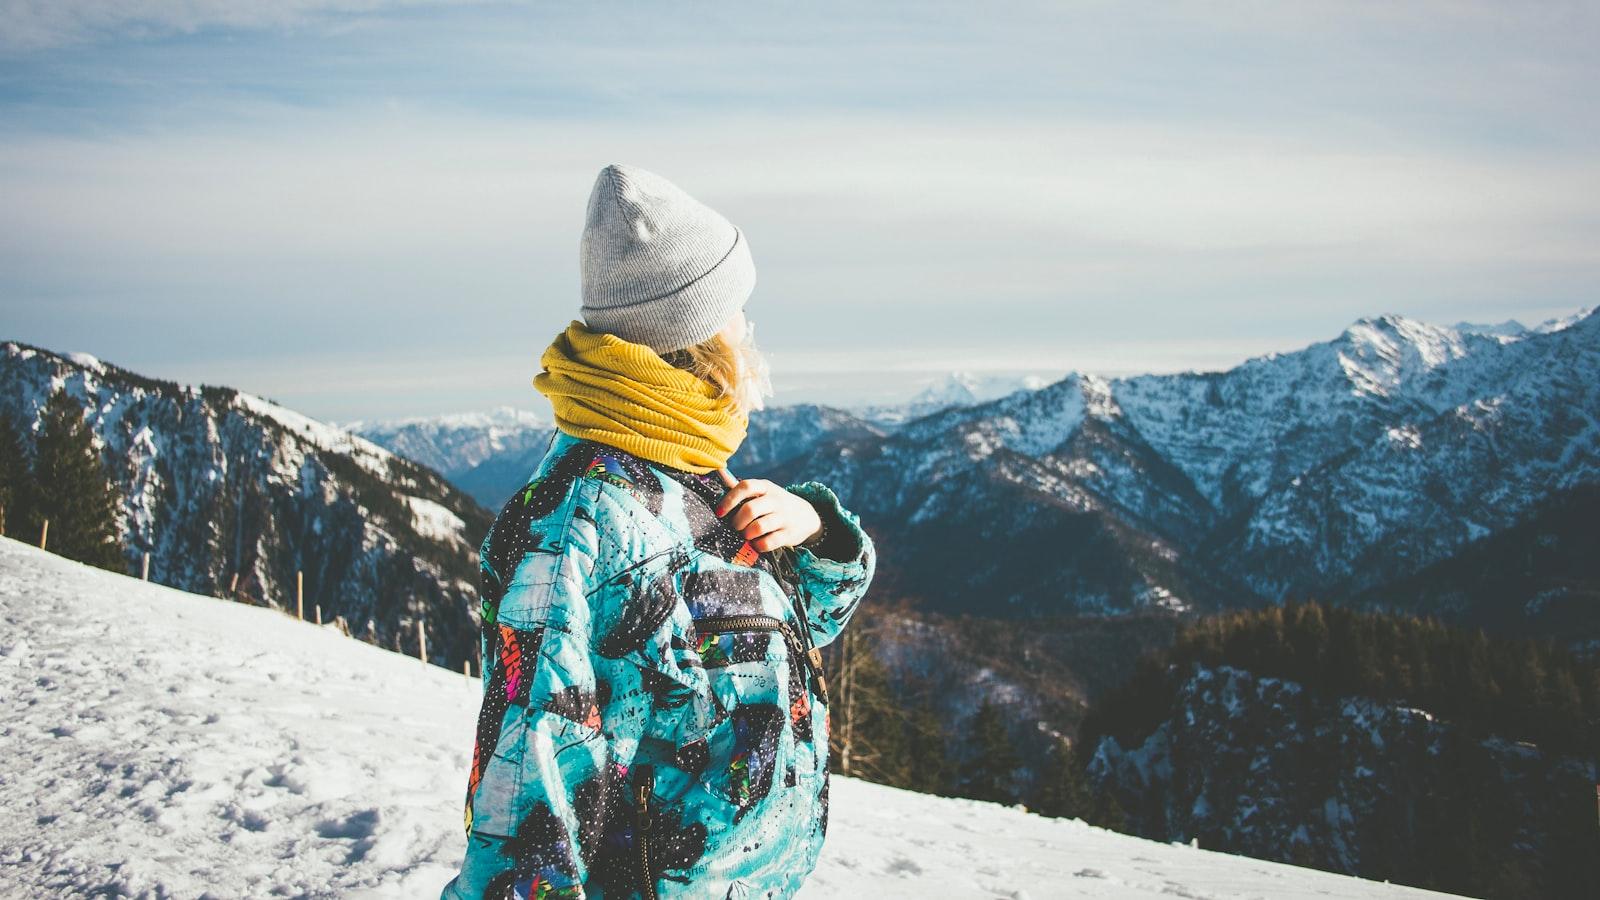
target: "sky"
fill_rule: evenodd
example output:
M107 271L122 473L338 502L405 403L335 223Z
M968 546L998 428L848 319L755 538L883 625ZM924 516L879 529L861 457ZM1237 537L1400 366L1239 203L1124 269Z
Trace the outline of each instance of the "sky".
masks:
M1251 356L1330 339L1360 317L1394 313L1439 323L1543 320L1596 304L1600 289L1600 5L1591 3L1361 2L611 3L383 2L379 0L0 0L0 337L93 355L158 378L239 387L327 420L369 420L511 406L549 411L530 383L548 342L579 314L578 250L587 196L602 166L622 162L660 173L741 227L759 273L746 311L771 362L777 403L894 400L944 372L1125 374L1229 367Z

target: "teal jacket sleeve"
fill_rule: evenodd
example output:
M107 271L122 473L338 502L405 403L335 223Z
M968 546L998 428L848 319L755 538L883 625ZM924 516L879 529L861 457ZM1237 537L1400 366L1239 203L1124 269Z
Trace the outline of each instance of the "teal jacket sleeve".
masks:
M598 482L580 479L560 508L536 520L502 516L495 526L525 529L532 534L497 603L484 608L484 696L479 714L465 804L467 847L460 872L442 889L442 900L510 896L581 898L593 893L625 896L629 885L605 885L633 869L626 856L633 846L633 804L626 791L628 771L649 718L651 693L639 653L607 652L594 605L608 595L594 523L601 502ZM655 637L646 628L637 646Z
M794 566L802 595L806 601L806 613L814 645L820 647L831 643L849 622L868 588L875 572L876 553L873 541L861 526L857 515L845 509L832 489L819 482L809 481L786 486L787 490L808 500L817 510L828 532L820 551L831 554L823 557L809 548L796 548Z

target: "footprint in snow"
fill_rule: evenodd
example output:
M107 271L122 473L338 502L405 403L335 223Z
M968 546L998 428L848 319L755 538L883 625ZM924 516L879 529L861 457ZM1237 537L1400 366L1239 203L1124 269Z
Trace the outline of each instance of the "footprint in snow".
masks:
M923 870L917 863L909 858L902 856L891 860L885 869L886 873L907 876L913 876L922 874Z

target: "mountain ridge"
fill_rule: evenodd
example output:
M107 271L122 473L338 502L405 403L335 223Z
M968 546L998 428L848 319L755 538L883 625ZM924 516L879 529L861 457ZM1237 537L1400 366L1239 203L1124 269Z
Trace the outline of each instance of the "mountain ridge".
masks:
M375 644L415 648L419 623L428 630L430 655L456 668L475 653L476 542L466 534L486 530L491 514L434 472L375 444L251 394L212 385L191 386L150 378L83 354L63 354L9 340L0 344L0 405L31 439L48 395L62 388L81 403L103 460L123 497L116 527L125 547L125 572L141 571L147 553L151 579L189 590L292 611L302 595L306 618L318 615Z

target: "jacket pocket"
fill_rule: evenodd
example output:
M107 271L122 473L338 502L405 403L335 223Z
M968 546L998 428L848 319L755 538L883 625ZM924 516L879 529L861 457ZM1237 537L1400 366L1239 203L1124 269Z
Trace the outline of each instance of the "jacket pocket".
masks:
M798 639L787 622L772 616L752 614L706 616L695 620L694 652L701 664L718 711L716 723L698 740L679 750L681 761L695 773L704 789L737 808L735 820L779 788L792 786L816 765L811 753L798 751L797 736L804 730L809 737L810 703L805 672L805 655L799 651Z

